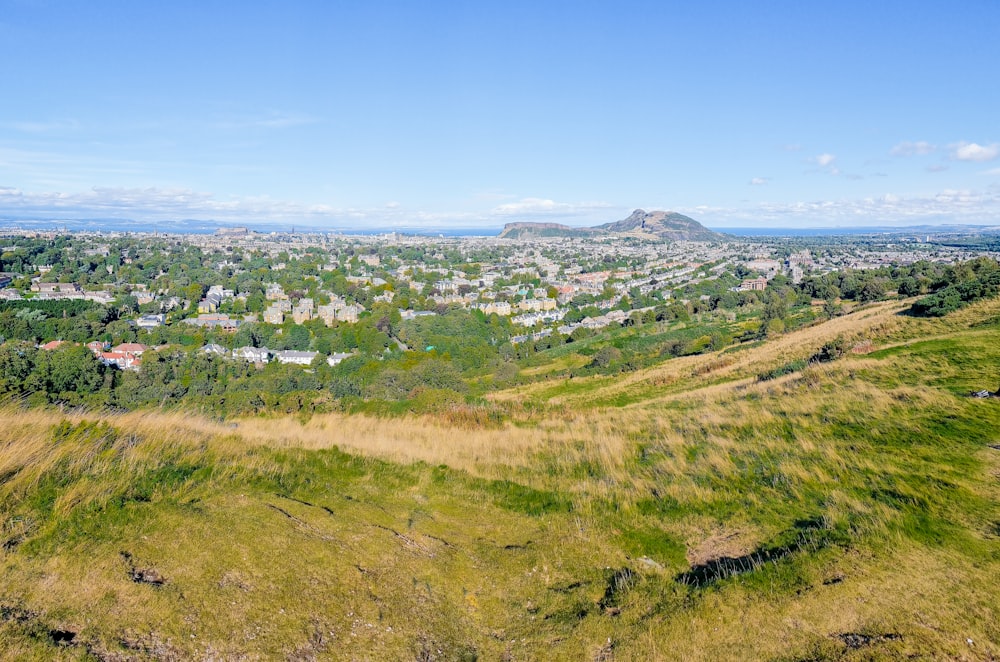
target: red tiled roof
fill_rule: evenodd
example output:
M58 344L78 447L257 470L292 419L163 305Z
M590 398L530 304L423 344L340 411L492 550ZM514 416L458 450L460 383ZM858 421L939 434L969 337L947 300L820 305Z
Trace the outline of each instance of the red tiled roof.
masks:
M116 352L129 352L133 353L146 351L147 347L140 343L122 343L112 349Z

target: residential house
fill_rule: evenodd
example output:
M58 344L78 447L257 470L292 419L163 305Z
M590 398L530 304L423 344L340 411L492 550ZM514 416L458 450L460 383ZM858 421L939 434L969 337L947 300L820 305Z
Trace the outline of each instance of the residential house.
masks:
M344 360L354 355L350 353L335 353L327 357L327 363L331 366L336 366Z
M231 289L224 288L220 285L211 285L207 291L207 295L216 295L219 299L223 301L234 298L235 292Z
M274 283L272 283L267 285L265 293L265 298L271 301L286 300L288 297L281 286Z
M337 311L336 318L339 321L354 323L358 322L360 314L364 309L360 304L352 304L344 307Z
M35 282L30 287L31 291L43 294L73 294L78 293L82 290L79 285L75 283L53 283Z
M217 328L228 332L238 330L241 320L231 318L225 314L201 314L196 318L183 320L185 323L206 328Z
M183 308L185 304L181 298L176 296L171 296L162 300L160 304L161 311L169 311L178 308Z
M521 301L517 306L519 311L533 311L552 310L557 307L557 303L555 299L543 298L535 298Z
M533 326L539 323L544 324L562 320L566 313L566 310L555 310L526 313L512 318L511 322L518 325L525 326Z
M289 350L275 351L274 354L276 360L283 364L293 364L307 366L311 364L313 359L320 354L316 352Z
M511 303L504 301L490 301L492 302L482 303L477 306L485 315L496 314L502 316L506 316L511 314L512 310Z
M336 313L338 309L335 305L331 304L321 305L317 307L317 317L323 320L326 326L332 326L336 319Z
M122 343L117 346L113 347L111 351L130 354L139 357L148 349L144 344L138 343Z
M402 320L410 320L415 319L418 317L427 316L431 316L436 315L436 311L426 311L404 310L400 309L400 315Z
M128 369L133 370L138 370L141 364L141 358L129 353L123 352L112 351L110 352L103 352L98 355L98 359L105 365L110 366L114 366L120 369L124 370Z
M250 346L240 347L232 351L233 357L246 360L246 361L257 364L267 363L270 358L270 351L266 347L262 348L258 348Z
M217 344L211 343L204 346L199 350L201 353L219 356L226 356L230 353L226 348Z
M140 328L147 329L156 328L165 324L166 316L162 314L145 314L140 316L136 322L136 326Z
M217 311L222 301L221 296L214 293L211 293L206 295L204 299L199 302L198 307L198 313L213 313Z
M523 335L513 336L510 339L511 344L515 345L523 342L532 341L536 341L549 336L553 333L551 329L543 329L535 333Z
M277 306L270 306L263 312L263 321L268 324L281 325L284 321L284 314Z
M768 281L766 278L760 277L759 278L743 280L739 289L743 291L762 291L766 289Z
M114 296L109 292L103 291L95 291L93 292L89 292L63 295L66 296L64 297L88 300L103 305L111 304L114 300Z
M772 276L778 273L781 268L781 263L776 260L770 259L757 259L746 263L747 268L763 274Z

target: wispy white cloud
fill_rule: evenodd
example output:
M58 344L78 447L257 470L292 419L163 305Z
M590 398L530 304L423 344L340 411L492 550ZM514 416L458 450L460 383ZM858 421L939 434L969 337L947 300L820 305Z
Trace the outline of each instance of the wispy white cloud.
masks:
M66 119L64 120L51 120L47 121L31 120L20 121L18 120L4 121L0 122L0 128L24 133L39 134L73 130L80 128L80 123L76 120Z
M764 177L754 177L749 181L749 185L754 186L760 186L768 184L770 182L770 178Z
M78 159L54 152L0 147L0 168L20 168L64 166L76 163Z
M679 210L709 224L718 226L748 224L766 227L818 227L931 224L940 223L995 223L1000 214L1000 186L977 191L970 189L947 189L931 194L909 196L890 193L878 196L855 199L804 201L785 203L766 203L739 208L702 206Z
M210 193L195 191L189 189L133 188L119 188L97 187L82 192L32 192L10 187L0 188L0 210L7 213L26 212L38 214L68 214L105 216L117 218L185 218L210 217L224 219L257 218L288 218L320 216L336 213L331 207L277 201L264 197L233 198L228 200L218 199Z
M828 153L824 153L817 156L811 158L810 161L816 164L821 168L825 168L832 165L836 160L836 156Z
M528 197L518 201L499 205L492 210L492 215L506 217L569 216L579 215L598 210L604 210L610 208L610 204L598 202L566 203L547 199Z
M987 145L983 145L963 141L955 144L951 145L951 158L959 161L982 162L992 161L1000 155L1000 143L995 143Z
M937 150L936 146L925 141L918 141L914 142L908 141L897 143L890 151L890 155L897 157L908 157L931 154Z
M214 123L215 128L229 130L254 129L282 129L319 123L318 119L304 114L275 111L261 116L245 117L236 117L220 120Z
M574 225L588 225L621 217L628 212L604 203L564 203L542 198L528 198L498 206L484 212L413 210L401 205L386 204L371 208L302 203L266 197L219 197L207 192L178 188L94 188L76 192L28 191L13 187L0 187L0 214L13 217L59 219L129 219L148 222L194 219L248 224L289 223L326 227L394 227L398 228L495 226L506 221L557 218ZM890 192L880 196L856 199L772 202L735 207L701 206L675 209L709 225L812 226L905 225L927 223L996 223L1000 215L1000 184L982 190L948 189L925 195L902 195ZM1000 176L1000 168L985 172Z
M32 191L0 186L0 214L28 219L126 219L144 222L174 221L189 219L246 223L292 223L306 226L348 228L381 227L415 228L430 227L470 227L497 222L487 213L410 210L397 203L368 208L303 203L260 196L219 198L211 193L182 188L119 188L97 187L78 192Z
M67 189L83 187L96 180L127 177L132 178L148 173L153 164L144 162L123 160L112 160L90 155L77 155L34 149L24 149L0 147L0 181L9 176L33 188L48 189L54 188Z
M193 173L226 171L237 173L261 173L266 167L262 164L250 162L222 162L208 163L191 160L167 160L115 158L92 154L17 148L0 146L0 182L13 181L26 190L80 190L91 186L94 182L113 181L119 184L120 188L141 187L145 182L159 177L156 173L166 171L181 172L190 177Z
M854 181L863 180L864 176L856 173L846 172L842 171L837 162L837 156L829 153L825 153L808 158L808 161L818 167L808 172L828 174L835 177L843 176L845 179Z

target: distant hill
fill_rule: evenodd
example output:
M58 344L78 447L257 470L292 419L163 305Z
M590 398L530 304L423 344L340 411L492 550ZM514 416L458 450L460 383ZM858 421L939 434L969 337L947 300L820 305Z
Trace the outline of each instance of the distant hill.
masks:
M647 212L638 208L627 218L593 227L576 228L556 223L542 223L520 222L506 224L499 237L515 239L555 237L596 237L609 234L628 234L666 241L710 241L723 239L725 235L710 230L691 218L675 212L659 211Z
M514 222L506 224L498 237L503 238L509 238L513 239L543 237L583 237L592 236L596 233L594 228L578 227L573 227L561 224L553 223Z
M627 218L623 220L598 226L601 230L614 233L626 233L635 232L654 235L662 239L696 241L708 241L722 239L723 235L708 229L690 217L674 212L658 211L646 212L638 208Z

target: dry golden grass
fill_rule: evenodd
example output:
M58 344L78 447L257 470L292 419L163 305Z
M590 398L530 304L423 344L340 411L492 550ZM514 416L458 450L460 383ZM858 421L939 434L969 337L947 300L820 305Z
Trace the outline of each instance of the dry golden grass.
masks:
M789 600L776 603L754 592L739 590L708 595L687 619L667 619L650 625L641 636L635 648L652 652L648 659L671 660L768 659L940 659L974 661L995 659L998 643L990 638L993 633L961 610L935 609L934 604L963 604L981 616L991 616L993 611L984 601L984 596L974 585L976 574L958 557L906 546L891 553L884 564L874 565L872 557L857 553L848 555ZM844 648L836 634L895 635L854 651ZM926 650L938 651L928 658Z
M887 337L907 321L897 315L909 305L898 302L883 302L829 321L782 335L751 351L735 352L723 351L669 360L656 367L623 376L611 382L578 395L556 397L552 402L565 406L586 407L635 394L637 399L647 401L651 390L668 386L673 390L697 388L699 382L754 378L758 374L774 367L796 360L806 359L814 354L827 342L843 336L850 344ZM602 378L588 378L597 381Z
M804 380L826 381L831 371L871 366L861 357L850 357L837 366L812 366L804 373L758 384L753 377L735 378L795 357L813 354L823 343L839 335L867 338L873 328L894 327L899 305L885 304L790 334L752 353L685 357L622 378L619 382L577 399L604 399L609 392L628 389L632 385L674 380L689 381L704 365L720 365L713 377L731 376L728 380L644 400L621 408L554 408L548 416L494 429L471 429L450 425L435 417L381 418L367 415L321 414L304 421L296 418L263 417L220 422L186 412L143 411L112 417L113 425L162 444L240 448L244 445L315 450L334 447L395 462L444 465L487 478L507 478L512 470L537 468L539 456L557 457L564 466L590 462L619 483L635 482L628 466L637 438L651 440L660 445L682 445L691 429L717 430L724 421L739 420L763 429L775 426L783 414L775 415L748 400L768 395L792 395L795 416L815 411L828 403L828 395L808 387L788 389ZM42 411L0 411L0 425L20 432L7 440L7 452L0 456L0 473L17 466L34 465L40 474L47 469L41 432L51 425L51 415ZM869 415L882 416L899 397L862 384L855 393L869 404ZM711 439L715 454L708 457L720 472L726 468L726 455L736 442L715 434ZM75 423L88 415L70 412L63 417ZM682 475L686 467L675 457L672 471ZM806 447L813 443L806 434L795 442ZM917 400L928 396L916 391L906 395Z
M397 659L433 655L457 660L471 641L481 659L587 659L608 650L618 659L902 659L908 656L984 660L1000 656L995 598L996 556L988 553L1000 533L984 525L1000 500L1000 454L982 445L971 462L947 426L998 419L992 400L975 404L922 382L885 385L874 377L905 368L945 376L958 369L934 354L878 358L855 355L761 383L756 373L810 354L838 335L889 347L928 337L974 338L968 326L1000 311L995 301L941 322L896 317L897 304L880 305L786 336L755 350L673 360L590 391L582 389L540 415L519 414L499 427L475 428L432 416L393 418L338 414L217 421L183 412L95 413L0 409L0 496L14 509L54 472L73 477L57 490L49 525L6 519L4 535L48 535L31 553L0 551L0 605L29 605L49 627L66 627L111 651L123 639L168 659ZM832 527L847 521L861 543L813 550L740 580L697 591L674 580L688 565L749 554L788 532L797 518L818 513ZM147 501L128 502L113 523L89 537L106 504L167 457L173 463L212 468L210 478L183 482ZM929 485L929 513L955 527L942 542L922 542L903 508L870 496L879 490L908 495ZM81 658L81 651L32 641L11 622L0 622L0 658ZM468 477L514 482L567 497L573 509L525 515L499 487ZM114 427L113 448L96 448L88 440L52 441L61 420L103 422ZM120 550L169 577L167 587L155 590L128 580ZM615 607L601 608L613 570L629 567L638 579ZM956 448L921 448L907 457L906 436L925 432ZM850 651L836 635L863 632L875 642ZM620 407L590 406L633 391L644 396ZM945 458L930 469L915 466L926 458ZM983 429L983 441L1000 441L995 430ZM335 447L353 457L315 452ZM959 495L972 505L968 511L955 507Z
M635 493L648 489L644 479L635 476L630 465L637 439L665 447L681 447L693 436L708 434L711 447L702 460L722 475L733 470L729 456L737 442L718 431L735 419L758 429L773 429L789 416L809 417L830 404L829 394L808 384L829 382L832 374L877 365L859 356L849 357L835 365L811 366L806 371L763 383L747 375L782 362L814 353L822 344L838 336L860 339L882 338L910 322L924 323L897 317L901 304L885 303L782 337L752 352L686 357L621 378L612 385L567 398L575 405L552 408L547 416L507 424L495 429L478 429L449 425L438 417L383 418L365 415L321 414L304 421L296 418L264 417L221 422L185 412L145 411L110 417L114 425L160 445L201 446L234 453L247 446L316 450L333 447L394 462L443 465L485 478L504 479L516 472L531 485L567 488L542 474L532 475L526 471L538 468L539 458L558 458L558 465L571 466L592 462L608 480L590 488L605 496L620 489ZM31 465L38 476L50 468L55 456L45 453L44 431L51 425L51 414L42 411L0 411L0 426L17 432L6 437L6 451L0 455L0 472ZM600 400L636 385L679 382L697 384L700 376L708 374L723 381L653 397L622 407L576 408L587 401ZM889 393L860 382L852 395L866 402L866 416L886 416L902 397L915 405L932 396L917 390ZM672 474L682 476L688 468L679 453L666 461ZM782 397L782 411L768 411L757 402L761 397ZM814 451L816 442L807 434L800 434L795 441L804 451ZM786 439L754 440L768 449L788 443ZM62 417L76 423L89 417L85 413L69 412ZM72 493L63 498L72 503Z

